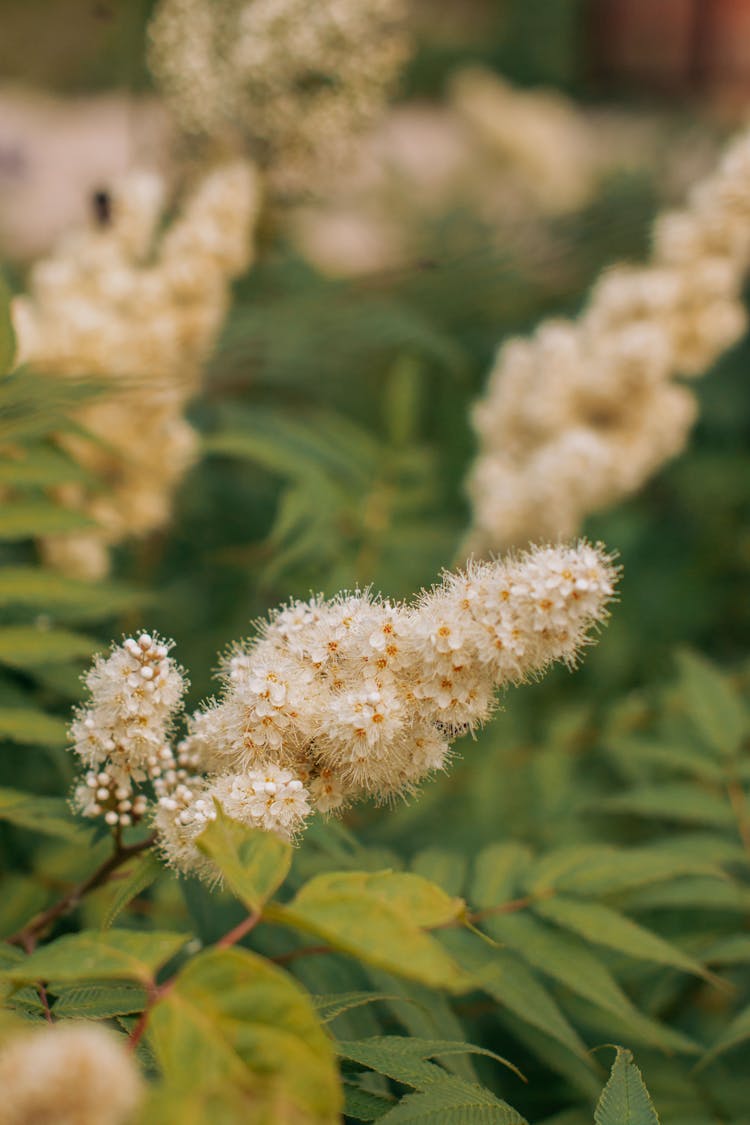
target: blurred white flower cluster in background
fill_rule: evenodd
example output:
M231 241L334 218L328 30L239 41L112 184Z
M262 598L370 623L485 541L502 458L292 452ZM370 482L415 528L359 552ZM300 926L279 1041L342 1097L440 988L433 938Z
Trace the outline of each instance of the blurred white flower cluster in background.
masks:
M485 395L474 410L473 420L481 448L468 483L475 524L466 549L480 553L539 538L576 535L587 514L613 504L637 489L665 462L683 449L698 409L693 393L676 378L701 376L724 351L740 340L747 326L742 290L750 261L750 133L745 133L731 144L716 170L693 189L685 208L663 213L654 226L652 260L643 267L620 266L603 273L579 319L545 321L529 339L511 339L501 346Z

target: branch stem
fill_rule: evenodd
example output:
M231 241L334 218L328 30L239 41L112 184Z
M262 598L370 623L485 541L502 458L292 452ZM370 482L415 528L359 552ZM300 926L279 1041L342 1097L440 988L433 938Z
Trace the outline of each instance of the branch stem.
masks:
M254 929L257 924L261 921L262 915L262 911L252 911L248 917L241 922L221 938L216 944L216 948L228 948L234 945Z
M135 1050L147 1029L153 1007L166 996L172 989L177 979L176 973L162 984L158 986L153 980L149 988L148 1001L128 1039L128 1046L131 1051ZM217 942L215 947L220 949L232 947L252 930L262 919L262 910L250 912L249 916L227 933Z
M55 921L73 911L87 894L108 882L111 875L131 858L152 846L156 838L154 834L141 841L130 845L123 845L120 840L115 840L115 848L111 855L87 878L72 888L58 901L34 917L21 929L6 939L8 943L22 946L28 952L32 952L38 941Z

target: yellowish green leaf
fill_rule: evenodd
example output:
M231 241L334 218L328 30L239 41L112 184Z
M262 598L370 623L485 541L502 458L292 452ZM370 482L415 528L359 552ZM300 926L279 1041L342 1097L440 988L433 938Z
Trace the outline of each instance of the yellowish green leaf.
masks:
M146 595L112 583L93 584L74 579L37 567L8 567L0 567L0 607L14 607L39 610L67 620L89 620L115 616L122 611L144 603L147 599Z
M196 841L198 849L212 860L232 891L250 911L259 911L283 882L291 867L292 846L273 833L242 825L225 815L217 803L217 818L209 824Z
M462 920L466 905L417 875L397 872L362 873L355 872L320 875L308 882L287 906L272 905L265 913L269 918L314 934L335 948L382 969L426 984L456 992L465 991L473 985L471 979L427 931Z
M681 699L688 715L703 742L714 751L727 756L736 752L750 728L750 715L742 699L732 686L728 677L706 659L692 652L682 651L677 657L682 690Z
M11 317L10 306L11 295L5 280L0 275L0 376L7 374L13 366L16 349L16 340Z
M5 503L0 511L0 540L13 541L45 535L62 534L92 526L92 521L81 513L63 507L49 500L41 499L35 500L25 499Z
M106 980L129 980L145 984L151 982L157 970L178 953L188 939L186 935L155 931L144 933L127 930L110 930L106 932L88 931L65 935L38 949L22 962L0 973L0 977L17 986L40 981L68 982Z
M92 638L63 629L46 629L29 626L8 626L0 628L0 663L21 669L33 669L34 667L88 658L101 646Z
M274 1120L261 1115L270 1106L288 1106L288 1118L281 1110L277 1121L293 1120L293 1111L323 1125L339 1121L342 1099L332 1042L319 1024L307 994L289 975L246 949L210 950L193 958L179 973L172 988L152 1012L148 1033L166 1082L177 1088L183 1086L200 1094L201 1089L232 1089L248 1099L248 1109L255 1104L257 1121Z

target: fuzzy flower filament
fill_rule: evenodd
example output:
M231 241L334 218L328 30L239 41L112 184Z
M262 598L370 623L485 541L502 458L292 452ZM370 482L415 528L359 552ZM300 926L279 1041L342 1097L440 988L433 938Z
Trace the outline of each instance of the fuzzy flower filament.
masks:
M223 664L221 698L193 714L182 747L204 770L203 780L183 791L163 795L156 820L165 856L180 870L203 869L204 863L193 844L214 813L214 798L236 819L294 839L312 809L328 814L368 795L382 802L413 791L429 774L446 767L452 739L482 724L494 710L496 689L540 675L554 661L575 662L594 625L604 619L616 584L616 569L601 548L582 543L576 546L541 548L508 560L471 565L465 572L446 575L442 583L410 605L394 604L362 592L293 602L274 613L251 642L236 649Z
M182 783L187 774L176 759L169 739L175 719L182 707L182 697L187 686L182 671L169 656L170 645L145 632L136 637L129 637L106 657L98 657L86 678L91 702L77 712L70 730L73 751L86 770L83 782L75 789L73 805L86 817L103 819L111 828L124 828L143 819L148 809L148 796L139 790L148 781L157 789Z

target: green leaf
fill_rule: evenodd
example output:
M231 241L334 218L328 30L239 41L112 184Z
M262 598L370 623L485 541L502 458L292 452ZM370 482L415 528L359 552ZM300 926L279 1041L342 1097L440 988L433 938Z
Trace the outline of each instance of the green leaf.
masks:
M15 447L12 454L4 453L5 459L0 460L0 484L21 488L46 487L70 481L85 481L91 479L89 473L59 449L44 441Z
M92 583L68 578L44 569L31 567L0 567L0 607L16 607L53 613L68 620L87 620L113 617L125 610L130 610L146 601L146 595L112 583Z
M150 1086L146 1103L139 1111L136 1125L205 1125L209 1122L213 1125L236 1125L258 1121L266 1125L295 1125L299 1118L299 1111L278 1100L274 1105L261 1107L257 1098L251 1093L224 1084L211 1086L205 1084L198 1088L194 1080L190 1085L161 1083L157 1086Z
M599 1009L610 1012L625 1023L645 1042L689 1052L696 1051L695 1045L686 1037L658 1023L637 1010L609 971L577 938L553 931L530 916L515 914L488 919L493 935L520 955L528 964L564 985Z
M145 1008L147 1001L147 993L143 988L123 985L93 985L71 988L60 992L54 1003L54 1015L56 1019L84 1019L99 1020L140 1013Z
M256 1111L259 1120L264 1120L260 1103L283 1099L300 1113L320 1122L337 1122L342 1100L332 1045L315 1016L308 996L290 976L264 959L243 949L208 950L192 959L180 971L167 995L153 1008L148 1034L167 1084L192 1089L228 1087L257 1096ZM269 1120L285 1121L282 1115Z
M404 1029L404 1033L419 1039L449 1039L453 1041L466 1041L467 1037L463 1025L455 1013L449 998L444 994L421 984L399 978L370 967L368 974L375 986L395 993L386 1000L386 1005ZM471 1082L477 1082L477 1076L470 1057L463 1054L437 1058L448 1070Z
M607 1083L603 1090L594 1114L595 1125L659 1125L659 1120L639 1069L634 1063L632 1053L618 1046L616 1058Z
M599 845L598 854L585 858L577 857L566 871L557 870L554 884L558 890L586 896L596 896L614 894L655 883L672 880L683 875L710 874L722 876L721 868L701 858L688 855L676 848L672 852L661 847L617 849Z
M24 1019L14 1012L8 1009L0 1008L0 1045L4 1044L17 1035L24 1032L28 1031L28 1025Z
M589 1114L586 1110L570 1109L544 1119L539 1125L590 1125L590 1119Z
M17 826L80 843L87 838L88 832L72 819L65 802L59 798L41 797L8 789L0 789L0 820L5 820Z
M391 1096L376 1094L363 1088L350 1080L344 1079L344 1110L345 1116L358 1121L372 1121L377 1120L392 1107L395 1099Z
M273 833L242 825L226 816L217 802L217 819L209 824L196 841L197 848L215 863L231 890L251 912L258 912L281 885L289 872L292 856L292 846Z
M89 658L102 646L93 639L80 634L60 629L44 629L27 626L10 626L0 628L0 663L22 669L32 669L38 666Z
M726 1028L701 1063L701 1065L705 1065L714 1059L720 1054L750 1039L750 1005L740 1011Z
M586 863L600 859L604 849L599 843L567 846L555 849L540 857L530 864L519 885L519 890L532 895L540 895L556 888L562 879Z
M357 991L353 992L325 995L312 995L311 1000L319 1019L324 1023L328 1023L344 1013L367 1004L399 998L376 992Z
M16 992L5 1001L8 1007L20 1015L32 1021L45 1021L45 1010L38 989L33 987L24 987Z
M503 1030L511 1036L512 1040L539 1060L546 1071L551 1071L563 1077L566 1086L578 1092L588 1103L592 1103L599 1095L603 1082L601 1070L590 1051L583 1057L573 1054L557 1040L550 1037L529 1024L518 1019L507 1011L500 1010L497 1015L498 1023ZM591 1125L590 1117L586 1125Z
M284 908L273 903L266 912L266 918L313 933L337 949L387 971L454 992L466 991L472 984L471 980L426 930L461 920L466 905L417 875L387 871L376 873L347 872L319 875L303 886L294 899Z
M65 746L68 741L68 725L62 720L31 708L0 707L0 738L25 745L57 747Z
M62 534L92 526L92 520L81 513L63 507L48 499L7 501L0 511L0 540L13 541L45 535Z
M118 870L106 888L109 893L109 902L101 924L103 929L110 928L118 916L128 905L133 900L152 884L165 870L154 851L148 851L130 860Z
M634 958L650 961L704 977L710 976L701 964L662 938L613 909L598 903L584 902L558 895L534 904L534 911L546 919L581 936L588 941L610 948Z
M188 939L187 935L155 931L147 933L125 930L111 930L106 932L88 931L65 935L38 949L21 963L2 972L0 976L17 986L39 981L70 982L104 980L129 980L145 984L151 983L157 970L178 953Z
M394 446L405 448L413 447L419 439L422 401L424 389L424 365L412 355L404 353L398 357L388 373L385 383L383 397L384 418L390 441Z
M516 1067L505 1058L488 1049L450 1040L425 1040L413 1037L395 1036L375 1036L366 1039L338 1042L337 1049L340 1056L404 1084L420 1089L444 1080L446 1072L439 1065L426 1061L437 1056L445 1057L454 1054L474 1054L492 1058L522 1077Z
M507 1103L499 1099L485 1088L454 1077L448 1077L443 1081L434 1084L424 1091L408 1095L400 1101L398 1105L379 1119L383 1123L403 1125L526 1125L525 1119Z
M686 783L675 782L658 785L645 785L636 787L624 793L605 798L599 802L598 808L604 811L625 813L643 817L699 824L716 827L728 827L734 825L734 815L728 800L714 792Z
M0 942L0 973L8 968L16 965L24 960L24 953L16 946L4 942Z
M524 873L532 857L531 850L523 845L511 842L500 844L494 844L482 850L476 858L470 893L471 903L480 908L489 908L515 898L519 891Z
M436 847L422 850L413 858L411 866L414 873L437 884L452 895L460 895L463 889L467 865L465 857L455 852Z
M627 768L628 774L635 776L634 765L644 764L649 767L665 767L674 772L721 783L725 777L724 765L706 754L705 749L683 745L675 745L669 742L652 738L648 740L636 736L620 735L606 739L605 751Z
M0 275L0 376L7 374L12 368L16 351L16 339L11 317L10 305L11 295L7 285Z
M445 934L444 940L459 962L475 977L478 986L519 1019L554 1039L590 1064L590 1059L585 1045L571 1025L546 987L515 954L503 949L492 950L473 936L465 933Z
M735 933L719 939L711 944L703 953L703 958L707 963L725 965L750 964L750 934L742 933Z
M750 888L729 879L723 880L695 877L679 879L672 884L663 886L646 888L637 892L628 899L628 910L670 910L676 908L728 911L745 915L750 909Z
M690 652L685 651L678 654L677 661L680 674L681 700L689 717L704 743L714 751L729 756L737 751L748 730L750 716L740 697L734 690L727 676L704 658Z
M0 938L13 934L33 917L47 906L50 900L50 893L40 880L13 871L0 878Z

